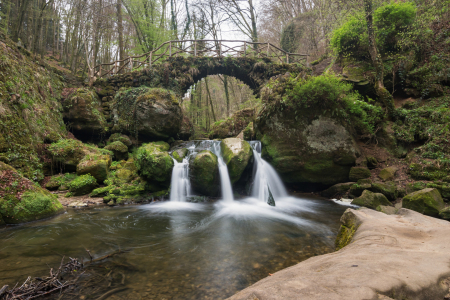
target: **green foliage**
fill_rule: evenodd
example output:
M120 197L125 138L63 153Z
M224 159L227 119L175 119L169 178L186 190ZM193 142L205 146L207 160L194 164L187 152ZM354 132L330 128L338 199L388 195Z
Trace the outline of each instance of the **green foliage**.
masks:
M352 85L341 81L338 77L331 75L323 75L299 80L295 78L291 77L286 84L285 94L281 101L294 109L296 114L303 109L311 107L322 110L324 114L329 114L333 117L339 118L345 120L356 128L358 132L362 134L374 132L375 126L385 118L383 110L379 107L375 106L363 101L363 99L357 92L353 91Z
M97 181L94 177L89 174L87 174L79 176L68 184L69 190L75 196L87 194L92 191L93 188L97 185Z
M343 56L350 56L358 58L367 56L367 48L368 42L367 27L364 15L360 12L349 17L345 23L340 27L334 30L330 42L331 47L340 55Z

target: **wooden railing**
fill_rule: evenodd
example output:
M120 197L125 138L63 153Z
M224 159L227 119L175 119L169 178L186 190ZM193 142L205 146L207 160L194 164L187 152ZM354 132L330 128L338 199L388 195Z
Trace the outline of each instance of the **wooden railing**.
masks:
M214 57L239 57L268 58L278 63L302 63L306 64L308 54L289 53L270 43L258 43L235 40L184 40L180 41L167 41L154 50L138 56L130 56L122 60L118 60L110 63L105 63L95 66L94 71L94 76L98 78L116 74L128 72L143 68L147 68L164 59L175 56Z

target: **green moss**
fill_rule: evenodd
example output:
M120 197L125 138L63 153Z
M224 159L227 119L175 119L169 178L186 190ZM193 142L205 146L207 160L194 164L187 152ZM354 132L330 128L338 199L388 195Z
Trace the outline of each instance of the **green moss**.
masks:
M422 190L411 193L407 195L403 198L402 205L403 208L407 208L421 213L426 215L433 216L438 216L441 209L444 208L444 203L442 197L437 189L427 188Z
M196 155L194 159L190 163L191 184L194 189L203 195L210 196L217 196L218 192L219 184L219 180L218 159L215 154L208 150L203 150Z
M108 144L113 143L117 141L122 142L125 146L130 147L132 146L132 142L130 138L127 136L119 133L115 133L111 135L108 140Z
M371 172L367 168L361 167L354 167L350 169L349 178L352 181L357 181L361 179L370 178L371 176Z
M87 174L79 176L68 184L69 190L74 196L77 196L89 194L97 185L97 181L94 177L89 174Z
M249 163L249 159L253 156L253 152L251 147L249 143L238 138L228 138L221 141L221 148L223 155L223 159L227 166L231 182L233 184L238 181Z
M102 155L96 154L94 155L86 155L80 162L77 166L77 174L79 175L90 174L96 179L99 184L106 180L109 172L109 167L111 163L111 157L108 155Z
M77 175L75 174L67 173L65 174L59 174L51 177L51 179L46 183L45 188L51 191L56 190L57 190L62 186L68 186L66 185L77 177Z
M335 250L337 251L343 248L349 244L350 244L357 229L357 227L353 224L349 226L341 225L335 242Z
M128 148L126 145L119 141L115 141L106 146L104 149L111 151L115 154L114 155L115 160L127 160L128 158Z
M393 201L397 199L398 195L398 191L397 186L394 182L388 182L384 183L377 182L373 183L372 182L372 186L371 190L376 193L380 193L386 196L389 200Z
M167 152L170 147L168 143L162 142L154 142L153 143L143 144L137 151L135 163L139 174L148 180L153 181L159 182L168 186L170 183L171 175L174 164L173 160Z
M109 186L103 187L95 189L92 191L90 196L93 197L99 197L106 196L112 189L116 188L115 186L111 185Z
M379 193L374 193L368 190L364 190L361 196L355 199L350 204L366 207L373 209L376 209L379 205L386 206L392 206L392 205L389 201L383 194Z
M249 124L253 122L255 117L255 109L250 108L248 109L244 109L236 112L231 116L225 120L221 120L215 123L212 127L211 131L210 138L215 139L222 139L231 137L235 137L242 131L247 128L248 128Z
M180 149L179 149L172 152L172 157L180 163L181 163L188 153L188 149L184 148Z

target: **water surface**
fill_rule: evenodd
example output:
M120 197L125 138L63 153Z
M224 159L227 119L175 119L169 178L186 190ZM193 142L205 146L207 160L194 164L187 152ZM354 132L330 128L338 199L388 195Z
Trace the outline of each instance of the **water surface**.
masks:
M27 276L42 276L47 275L50 267L58 267L63 255L88 260L87 248L96 258L123 248L130 251L111 258L106 262L98 264L98 268L107 268L109 277L124 275L124 283L129 289L107 299L223 299L275 272L313 256L331 252L339 225L339 219L346 207L324 200L287 197L277 201L277 207L272 207L256 199L195 204L184 202L163 202L144 205L112 208L107 207L69 211L52 219L0 229L0 286L24 281ZM96 293L81 299L95 299L113 287L98 287Z

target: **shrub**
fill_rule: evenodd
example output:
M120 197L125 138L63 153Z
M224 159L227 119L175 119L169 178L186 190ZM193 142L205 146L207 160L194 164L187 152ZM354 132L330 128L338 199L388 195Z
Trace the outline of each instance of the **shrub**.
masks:
M362 13L350 16L347 20L342 26L333 31L332 36L330 42L331 46L339 55L344 56L351 56L357 58L365 57L369 55L367 47L368 43L367 27L366 22Z

